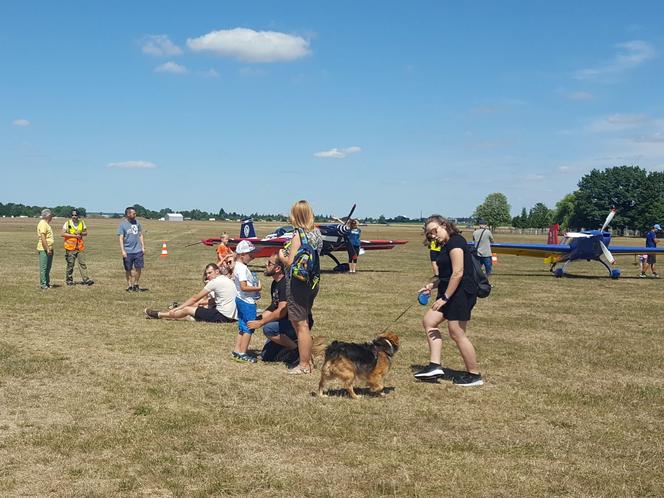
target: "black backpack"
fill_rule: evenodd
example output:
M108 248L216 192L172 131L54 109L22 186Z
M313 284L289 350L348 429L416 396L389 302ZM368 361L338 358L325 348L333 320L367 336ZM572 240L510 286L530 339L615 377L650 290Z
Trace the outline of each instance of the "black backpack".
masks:
M485 298L489 296L492 288L486 275L482 270L480 257L477 252L477 248L484 233L483 231L476 245L467 247L471 262L472 270L469 275L477 288L477 296L480 298Z

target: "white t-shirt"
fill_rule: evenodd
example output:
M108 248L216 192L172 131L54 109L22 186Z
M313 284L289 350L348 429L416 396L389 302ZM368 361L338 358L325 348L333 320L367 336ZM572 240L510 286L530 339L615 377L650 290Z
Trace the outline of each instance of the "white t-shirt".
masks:
M258 278L253 274L245 264L240 261L236 261L234 269L234 274L233 276L238 297L243 301L249 304L255 304L260 297L260 293L256 291L249 292L241 291L240 282L245 281L249 286L256 287L258 286L259 282Z
M205 288L215 300L217 310L226 317L232 319L237 319L237 312L235 300L237 295L237 292L234 284L227 276L221 275L206 283Z

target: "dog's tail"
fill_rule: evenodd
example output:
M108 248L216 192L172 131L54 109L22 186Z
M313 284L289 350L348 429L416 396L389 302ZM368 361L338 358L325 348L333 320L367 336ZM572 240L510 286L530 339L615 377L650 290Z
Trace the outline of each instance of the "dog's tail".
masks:
M326 350L327 344L326 338L322 336L312 336L312 341L313 341L311 354L314 364L320 364L322 361Z

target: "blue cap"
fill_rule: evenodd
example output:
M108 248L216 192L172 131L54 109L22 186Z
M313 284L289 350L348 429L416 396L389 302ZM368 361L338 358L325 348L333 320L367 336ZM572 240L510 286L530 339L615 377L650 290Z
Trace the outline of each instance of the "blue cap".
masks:
M425 305L428 303L430 294L423 292L422 292L418 294L418 300L419 304L424 305Z
M654 224L653 228L655 228L657 230L661 230L661 226L658 224Z

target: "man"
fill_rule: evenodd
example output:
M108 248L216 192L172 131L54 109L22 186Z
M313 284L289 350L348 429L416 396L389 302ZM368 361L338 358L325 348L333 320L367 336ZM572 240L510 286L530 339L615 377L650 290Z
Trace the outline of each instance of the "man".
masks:
M288 317L287 305L288 301L288 286L283 264L276 255L272 254L266 263L265 275L272 277L273 281L271 285L271 303L258 319L246 322L248 327L253 330L263 327L263 331L267 339L262 351L261 356L263 361L291 361L298 361L297 336L292 324ZM313 322L310 317L309 323Z
M62 228L61 235L64 239L64 244L66 264L66 285L70 286L74 285L73 276L74 268L77 261L82 278L83 285L93 285L95 282L88 278L86 260L84 251L85 247L83 238L88 235L86 224L80 218L78 210L75 209L71 211L71 218L65 222Z
M660 224L654 224L652 228L647 232L646 237L646 247L650 247L655 248L657 245L657 231L661 230ZM646 277L645 269L650 265L651 272L653 277L657 278L658 276L655 265L656 263L656 254L648 254L646 262L644 269L640 275L642 278Z
M480 258L481 265L484 266L484 269L487 276L491 275L492 271L492 256L491 243L495 242L490 230L489 230L485 220L479 220L479 228L473 232L473 241L477 250L477 253Z
M53 217L50 209L43 209L41 213L41 219L38 224L37 229L38 240L37 247L39 257L40 277L40 285L41 289L47 289L51 287L50 282L50 275L53 259L54 235L50 223Z
M127 283L127 292L133 292L146 291L149 289L139 288L139 281L141 272L144 267L144 257L145 251L143 231L140 223L136 218L136 209L128 206L125 210L125 218L121 223L117 231L120 246L123 259L123 265L125 270Z

